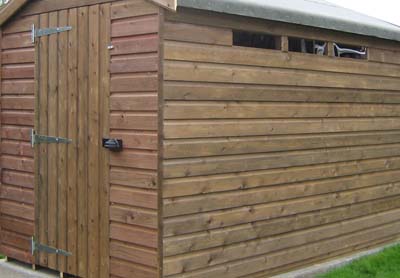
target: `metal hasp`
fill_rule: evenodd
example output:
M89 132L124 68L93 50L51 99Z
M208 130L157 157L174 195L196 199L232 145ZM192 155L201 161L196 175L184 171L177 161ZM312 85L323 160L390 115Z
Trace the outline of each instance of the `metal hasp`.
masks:
M33 148L36 144L47 143L67 144L72 143L72 140L67 138L57 137L48 136L42 135L37 134L35 130L32 129L31 132L31 144Z
M35 25L32 25L32 34L31 32L32 43L35 43L36 39L36 38L49 35L63 32L72 30L72 27L70 26L60 27L48 28L40 29L36 29Z
M59 249L45 245L39 243L35 241L34 237L32 237L31 240L31 252L33 256L35 253L36 252L44 252L50 254L55 254L64 256L68 257L73 255L69 252L61 249Z

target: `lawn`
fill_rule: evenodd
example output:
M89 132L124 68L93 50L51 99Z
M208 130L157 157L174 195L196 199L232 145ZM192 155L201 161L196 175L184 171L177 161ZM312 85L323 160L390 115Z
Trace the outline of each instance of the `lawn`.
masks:
M400 245L399 245L386 249L380 253L362 258L344 267L336 269L326 274L320 275L317 277L322 278L400 278Z
M0 254L0 259L4 259L6 257L4 255Z

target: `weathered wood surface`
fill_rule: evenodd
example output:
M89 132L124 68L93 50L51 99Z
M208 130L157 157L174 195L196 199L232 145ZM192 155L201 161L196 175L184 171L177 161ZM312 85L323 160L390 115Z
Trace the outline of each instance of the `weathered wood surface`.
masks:
M110 117L110 137L123 139L124 151L110 154L110 203L110 272L112 277L128 278L132 277L145 278L154 278L159 276L159 251L158 216L159 205L158 198L158 92L159 80L158 76L159 66L159 8L145 0L116 2L111 5L112 26L111 24L112 44L110 70L111 74Z
M34 70L35 52L34 47L27 39L31 25L38 22L38 15L10 21L2 26L1 33L1 122L1 160L0 211L0 253L27 263L33 262L30 252L29 240L34 233L34 152L30 145L30 131L34 124ZM24 1L13 1L13 5L17 4ZM3 21L4 12L0 21Z
M109 164L105 149L101 145L101 138L109 136L103 128L108 126L109 114L103 114L103 108L108 106L109 87L103 82L110 79L108 69L109 55L105 54L110 40L110 28L99 31L100 24L105 27L110 25L110 4L105 4L66 10L62 10L40 15L39 23L43 28L69 25L73 26L71 31L40 38L37 44L37 56L36 69L38 73L37 85L35 129L41 134L72 139L71 144L41 144L36 147L36 180L35 201L36 217L35 234L39 242L71 252L73 256L67 257L40 253L37 257L36 264L66 273L83 277L108 277L109 269L109 233L107 227L103 228L100 223L109 222L108 209L109 201L108 178ZM100 205L100 200L107 200Z
M186 10L177 14L167 13L167 21L164 27L164 78L163 211L164 277L262 277L376 244L398 237L400 180L399 125L400 100L399 65L389 61L390 54L395 55L394 45L378 41L375 45L388 50L370 52L370 61L315 56L288 52L283 41L283 51L244 48L232 46L232 29L249 29L261 31L260 21L245 21L228 15L215 18L200 12ZM274 34L301 34L315 39L317 33L272 24L265 27ZM333 41L356 42L356 38L331 33L323 35ZM374 45L373 40L364 39L355 44Z

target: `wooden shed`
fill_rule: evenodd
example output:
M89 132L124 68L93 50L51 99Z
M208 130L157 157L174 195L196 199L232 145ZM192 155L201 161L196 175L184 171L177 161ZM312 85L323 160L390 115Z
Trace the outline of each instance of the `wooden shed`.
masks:
M324 1L289 0L181 0L177 2L164 0L11 0L0 12L1 67L0 252L13 259L83 278L211 278L266 277L395 241L400 238L400 27L341 8Z

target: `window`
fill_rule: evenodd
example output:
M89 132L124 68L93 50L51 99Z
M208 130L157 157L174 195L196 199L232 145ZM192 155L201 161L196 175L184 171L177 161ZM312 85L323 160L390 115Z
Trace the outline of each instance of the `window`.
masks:
M279 36L276 36L268 34L258 33L239 31L234 31L233 34L233 45L238 46L255 48L270 49L280 50L281 48L280 44L281 40Z
M335 43L333 44L334 48L335 54L336 57L340 57L358 59L366 59L367 57L367 51L366 47L349 45Z
M313 40L298 38L289 37L289 51L294 52L307 53L312 54L323 55L327 55L327 43L322 41Z

